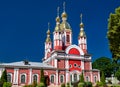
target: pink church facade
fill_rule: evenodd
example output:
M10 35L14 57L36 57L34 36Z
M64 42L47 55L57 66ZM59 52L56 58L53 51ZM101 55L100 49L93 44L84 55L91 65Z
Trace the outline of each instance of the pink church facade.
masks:
M80 31L79 33L76 32L77 35L78 33L78 40L78 45L72 44L72 29L70 25L67 21L67 14L64 9L63 14L62 12L61 17L60 19L59 14L57 15L56 20L56 25L53 34L53 41L51 41L50 34L50 29L48 28L46 41L45 42L45 55L42 63L38 62L34 62L22 61L10 63L1 63L0 66L0 78L5 68L7 70L8 80L8 81L12 83L12 85L17 87L20 86L20 87L26 84L32 84L34 80L35 81L40 82L40 69L44 69L44 73L46 81L46 84L50 87L58 86L59 85L63 83L68 83L78 82L81 74L83 72L84 77L85 81L89 81L93 83L95 83L98 81L100 81L100 71L96 69L92 69L92 58L90 54L88 53L87 48L87 37L84 30L84 25L82 21L82 17L81 15ZM62 17L62 21L61 19Z

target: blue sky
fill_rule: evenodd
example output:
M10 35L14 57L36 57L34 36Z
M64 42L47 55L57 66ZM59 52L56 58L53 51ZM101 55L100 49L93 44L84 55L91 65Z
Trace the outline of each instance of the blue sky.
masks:
M78 35L80 30L79 26L80 22L80 15L82 12L83 16L83 21L85 28L86 36L87 34L88 52L93 55L93 60L102 56L105 56L111 58L111 54L108 47L108 41L106 37L109 14L114 13L114 9L120 6L120 2L119 0L1 0L0 3L0 62L8 62L21 61L25 59L27 59L31 61L41 61L44 55L44 44L46 37L46 32L48 28L48 22L50 22L50 29L52 33L54 31L55 23L55 19L57 14L56 10L59 5L60 9L60 16L63 10L63 9L62 5L64 1L66 2L66 11L68 15L68 21L70 24L72 28L73 34L73 44L77 44L78 42Z

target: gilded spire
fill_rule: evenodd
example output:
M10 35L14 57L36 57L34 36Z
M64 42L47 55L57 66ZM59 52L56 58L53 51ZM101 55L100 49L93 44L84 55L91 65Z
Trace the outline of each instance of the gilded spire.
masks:
M65 1L63 4L63 12L61 17L64 18L68 17L67 16L67 15L65 11Z
M60 22L59 11L59 6L57 9L57 13L56 22Z
M82 21L82 13L80 16L81 23L80 24L80 31L79 36L82 37L86 37L86 35L84 31L84 25Z
M82 21L82 13L80 16L81 21L80 26L82 29L84 26L84 25Z
M49 30L50 26L50 23L48 21L48 29L46 33L47 33L46 43L47 42L51 42L50 35L50 28Z

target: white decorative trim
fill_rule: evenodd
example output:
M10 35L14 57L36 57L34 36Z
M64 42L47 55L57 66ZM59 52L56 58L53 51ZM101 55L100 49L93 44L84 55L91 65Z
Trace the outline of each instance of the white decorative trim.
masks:
M75 45L71 45L67 47L65 51L67 55L69 53L70 49L75 48L80 52L80 55L84 55L84 52L83 51L79 46Z
M29 84L33 83L32 82L32 68L30 68L29 71L30 75Z
M65 66L66 64L65 68L68 69L69 69L69 61L67 60L65 60Z
M54 59L55 66L57 69L57 59Z
M70 79L69 76L70 78L69 73L69 72L70 71L66 70L66 83L68 83Z
M13 84L16 84L17 86L18 82L18 77L19 71L18 73L19 69L14 69L14 75Z
M58 70L56 70L56 85L58 85L58 78L59 78L58 74Z

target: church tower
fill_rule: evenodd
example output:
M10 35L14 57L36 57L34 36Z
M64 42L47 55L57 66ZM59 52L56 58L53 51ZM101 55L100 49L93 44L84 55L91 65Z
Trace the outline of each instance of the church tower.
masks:
M54 39L53 37L54 43L54 50L62 50L62 45L63 47L62 42L62 35L60 27L60 23L59 10L59 6L57 10L56 24L54 32L53 31Z
M87 40L85 39L87 39L86 35L84 31L84 25L82 21L82 13L80 17L81 19L80 28L80 32L78 38L78 44L81 49L83 49L84 52L87 53Z
M50 29L49 28L50 24L48 22L48 29L46 33L47 33L47 37L45 43L45 59L47 59L50 55L50 53L52 49L52 44L50 36Z
M62 23L60 24L60 28L62 32L62 37L63 47L64 45L63 49L64 49L72 44L72 32L70 24L67 22L67 13L65 11L65 1L63 4L63 12L61 16L62 18Z

